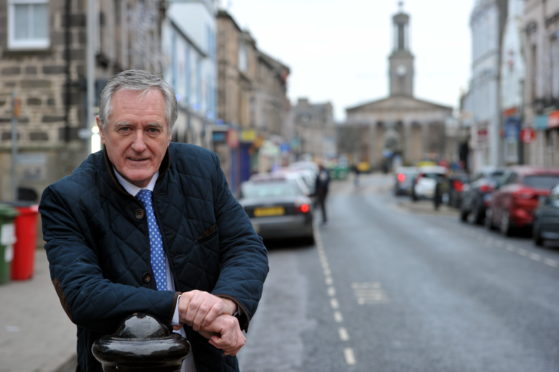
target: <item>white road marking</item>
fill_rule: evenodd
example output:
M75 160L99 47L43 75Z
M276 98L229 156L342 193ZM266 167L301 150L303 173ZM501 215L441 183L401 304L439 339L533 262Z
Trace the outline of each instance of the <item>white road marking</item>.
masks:
M541 260L541 256L538 254L534 253L530 253L529 258L535 261L539 261Z
M334 318L336 322L341 323L343 321L343 317L340 311L335 311L334 314Z
M355 365L356 363L356 362L353 350L352 348L345 348L344 350L344 354L346 362L349 365Z
M520 247L517 251L518 254L522 256L528 256L528 253L530 253L526 250L521 248Z
M552 259L547 258L544 260L544 264L555 268L559 267L559 263L556 261Z
M333 309L337 309L339 308L339 304L337 300L334 298L333 297L330 301L331 306Z
M328 286L327 291L330 298L331 296L330 302L331 306L334 311L334 320L338 323L343 323L343 318L342 313L338 310L339 304L335 296L336 295L336 291L333 285L333 280L327 257L324 249L319 231L315 225L315 240L320 262L322 267L326 285ZM355 356L352 348L344 348L344 355L346 364L351 365L355 365L356 363ZM349 341L349 334L344 326L338 329L339 336L341 341ZM381 290L380 287L380 283L375 283L374 287Z
M339 335L341 341L348 341L349 339L349 335L346 329L342 327L338 329Z

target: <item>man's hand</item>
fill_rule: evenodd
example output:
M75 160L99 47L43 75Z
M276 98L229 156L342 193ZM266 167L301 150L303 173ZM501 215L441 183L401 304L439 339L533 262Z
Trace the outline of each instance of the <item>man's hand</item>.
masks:
M209 343L215 347L223 351L225 355L236 355L245 344L246 338L244 334L241 330L237 318L230 315L221 315L207 328L207 332L200 332L203 336L209 339Z
M216 318L222 315L232 315L236 310L237 305L231 300L218 297L207 292L196 290L186 292L182 292L178 306L179 308L179 319L180 323L189 325L196 331L206 331L206 328L216 320Z

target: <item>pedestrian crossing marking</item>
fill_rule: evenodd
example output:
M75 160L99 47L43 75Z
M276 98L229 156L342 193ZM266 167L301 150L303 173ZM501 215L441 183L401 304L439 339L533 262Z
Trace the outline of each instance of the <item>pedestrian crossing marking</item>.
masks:
M359 305L371 304L384 303L388 303L388 298L386 294L382 288L380 282L365 282L361 283L352 283L352 288L356 298Z

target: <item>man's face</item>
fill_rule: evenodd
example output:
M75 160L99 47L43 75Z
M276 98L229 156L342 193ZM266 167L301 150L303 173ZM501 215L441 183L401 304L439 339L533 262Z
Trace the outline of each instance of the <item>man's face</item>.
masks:
M111 102L112 110L103 129L98 116L97 121L100 130L101 138L110 160L118 172L131 183L139 187L145 187L159 168L171 140L171 135L165 115L166 109L164 98L161 92L156 88L143 93L131 90L119 90L113 96Z

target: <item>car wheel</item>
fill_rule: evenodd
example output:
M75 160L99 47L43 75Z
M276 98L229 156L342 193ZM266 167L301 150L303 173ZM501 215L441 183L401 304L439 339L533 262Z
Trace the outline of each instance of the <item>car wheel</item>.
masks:
M460 221L465 222L467 222L468 216L469 215L468 211L466 211L462 209L460 211Z
M305 238L305 243L309 244L310 245L314 245L315 243L315 241L314 234L312 234Z
M544 240L542 237L536 224L534 224L533 235L533 241L536 246L541 247L544 245Z
M503 213L502 217L501 218L499 228L501 233L505 236L511 236L511 231L512 233L510 218L508 213Z
M484 221L484 212L480 208L476 208L473 212L473 222L478 225L481 225Z

